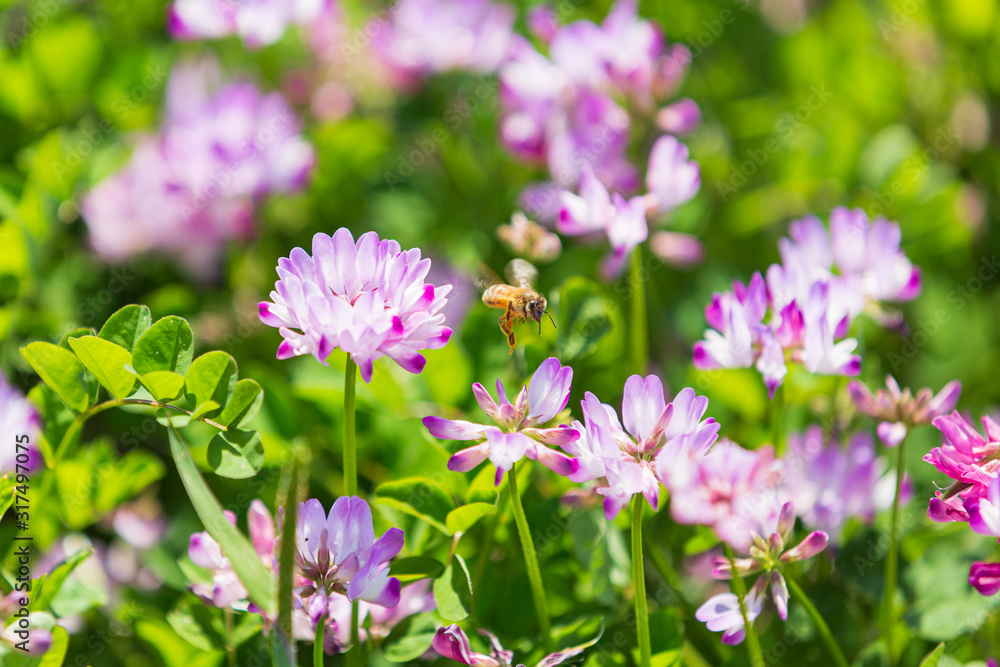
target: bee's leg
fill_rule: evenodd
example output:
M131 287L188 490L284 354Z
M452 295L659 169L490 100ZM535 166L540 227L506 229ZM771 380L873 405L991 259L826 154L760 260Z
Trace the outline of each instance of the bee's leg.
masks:
M511 307L510 303L508 303L507 309L504 315L501 319L501 329L506 335L510 347L509 354L513 353L516 341L513 329L517 319Z

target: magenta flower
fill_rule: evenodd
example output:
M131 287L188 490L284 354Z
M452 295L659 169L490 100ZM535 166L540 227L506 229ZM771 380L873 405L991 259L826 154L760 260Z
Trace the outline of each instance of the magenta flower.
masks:
M212 584L195 583L190 586L191 591L206 603L222 608L231 608L245 611L250 607L247 591L236 575L228 558L223 554L220 545L206 532L191 534L188 550L188 554L194 564L211 571ZM273 570L274 542L274 522L265 505L259 500L253 500L248 511L248 522L251 541L257 553L268 568ZM236 526L236 515L229 511L225 511L226 517L232 525Z
M739 552L746 553L752 544L753 535L765 533L765 527L773 524L780 511L779 488L781 473L780 461L774 460L772 448L766 447L753 451L747 450L727 440L722 440L699 460L692 462L680 456L673 465L661 471L662 480L671 493L671 514L676 522L689 525L696 524L710 526L720 538Z
M388 23L383 23L379 18L374 33L373 46L380 60L395 73L402 83L418 80L432 74L454 70L465 70L482 73L495 71L509 52L515 12L509 5L488 0L467 0L463 2L451 2L447 0L401 0L393 6Z
M679 135L685 135L695 130L701 123L702 117L698 104L689 98L682 98L660 110L656 117L656 124L662 130L670 134Z
M699 621L706 623L707 629L714 632L723 632L722 643L729 645L739 645L745 638L745 625L738 598L734 593L728 592L711 596L695 613L695 618ZM745 601L747 620L752 624L762 611L766 595L767 578L759 577L754 585L747 593Z
M607 279L619 274L628 256L635 247L646 240L648 232L646 221L646 202L644 197L639 196L626 200L616 192L612 196L589 167L585 167L580 177L579 194L563 193L557 229L566 235L584 235L598 233L606 234L612 247L612 254L605 258L601 266L601 273Z
M279 328L283 340L276 355L281 359L312 353L323 365L336 347L352 355L366 383L371 380L374 360L386 355L410 373L421 373L426 361L420 350L442 348L452 334L441 313L452 286L437 287L424 282L431 264L429 259L421 259L420 249L402 251L396 241L380 240L375 232L367 232L355 242L350 230L341 227L332 237L322 233L314 235L311 257L303 248L295 248L288 258L280 258L277 270L279 277L269 302L259 303L260 318L267 325Z
M568 476L576 471L577 465L574 460L550 447L558 446L566 449L581 436L574 428L565 425L549 428L539 428L552 420L567 406L572 379L572 369L561 365L558 359L550 357L538 367L527 386L522 388L513 404L507 399L503 383L497 379L498 403L479 382L473 383L472 388L479 406L494 422L496 426L475 423L463 420L450 420L434 416L424 417L423 423L435 438L479 442L455 453L448 462L449 470L461 472L472 470L488 458L496 468L495 484L499 485L505 473L513 468L514 464L526 456L541 463L558 474Z
M892 470L887 471L876 455L873 439L868 433L857 433L849 440L846 450L835 437L827 440L821 427L812 425L803 433L790 435L788 443L788 451L784 457L783 477L784 489L805 525L826 532L833 541L837 541L847 520L854 517L871 523L877 511L891 508L895 491L896 473ZM905 505L912 496L912 482L906 477L900 502Z
M296 527L296 561L302 576L308 582L297 590L312 622L316 624L329 610L331 597L342 595L351 601L360 600L385 607L394 607L400 601L400 581L388 576L388 568L381 567L398 554L403 546L403 530L392 528L379 538L375 539L371 511L366 501L356 496L338 498L327 516L318 500L312 499L300 505Z
M966 488L980 486L985 489L997 476L997 470L1000 465L1000 426L988 416L983 416L982 421L987 437L982 436L956 411L949 415L939 416L931 423L943 433L945 441L922 458Z
M989 563L976 561L970 566L969 583L981 594L985 596L992 596L1000 592L1000 563Z
M437 629L432 644L433 650L444 657L463 664L479 667L512 667L514 652L504 649L496 636L482 628L478 633L488 638L490 645L490 654L474 653L468 638L458 625L453 624ZM564 649L547 656L538 663L536 667L552 667L580 654L587 648L595 643L596 639L581 645Z
M41 421L36 409L17 388L0 375L0 433L7 434L0 446L0 475L10 472L15 473L32 474L43 467L43 460L36 444L40 435ZM27 435L27 442L21 442L27 447L27 451L19 450L16 436ZM20 454L22 458L19 463L18 458Z
M969 498L965 501L964 506L968 514L968 519L970 526L975 532L985 535L1000 537L1000 477L995 477L988 485L984 494Z
M133 155L124 168L98 184L82 198L81 207L93 247L105 261L119 262L142 253L157 252L177 257L190 271L203 278L218 271L219 256L227 240L252 236L254 204L270 194L300 189L305 183L314 161L313 148L299 135L300 123L279 93L263 94L252 83L221 84L217 65L211 61L177 66L172 72L167 92L167 111L158 134L136 134Z
M279 40L289 25L309 25L331 4L329 0L252 0L240 2L229 0L174 0L169 9L168 30L174 38L185 40L212 39L237 34L248 47L257 48L271 44Z
M879 438L887 447L896 447L905 437L909 428L918 425L931 423L938 417L946 415L956 407L961 389L961 383L956 380L949 382L935 395L930 388L920 389L914 397L909 388L901 390L897 382L891 375L886 375L886 390L878 389L874 394L860 381L852 381L848 386L853 402L859 411L880 421L877 430Z
M642 493L653 509L658 509L660 480L666 475L665 471L682 460L697 460L708 450L718 437L719 424L712 418L702 419L708 404L708 398L697 396L691 388L684 388L669 405L665 402L662 384L658 377L633 375L626 381L622 409L624 429L613 407L600 402L590 391L582 402L585 424L574 422L574 426L581 434L579 441L563 447L577 458L578 470L568 476L572 481L583 482L601 479L596 492L604 496L604 510L607 520L614 519L635 494Z

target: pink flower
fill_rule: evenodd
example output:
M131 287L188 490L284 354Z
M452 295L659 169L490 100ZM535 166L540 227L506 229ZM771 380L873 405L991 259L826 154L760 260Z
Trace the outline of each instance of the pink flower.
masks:
M738 598L734 593L721 593L710 598L700 607L695 612L696 619L705 623L708 630L715 632L723 632L722 643L729 645L739 645L745 638L745 625ZM766 594L767 578L759 577L754 585L748 592L745 599L745 603L748 621L752 624L762 611Z
M169 9L168 29L173 37L183 40L211 39L237 34L248 47L257 48L271 44L279 40L289 25L309 25L330 5L330 0L245 0L239 3L228 0L174 0Z
M996 477L988 484L985 495L969 497L963 504L967 512L970 526L975 532L986 535L1000 537L1000 477Z
M515 12L509 5L485 0L466 0L462 2L451 2L447 0L401 0L393 6L387 23L379 21L373 42L374 49L384 64L396 73L402 84L431 74L453 70L465 70L482 73L495 71L509 52Z
M458 625L454 624L438 629L432 643L433 650L443 657L468 665L479 667L509 667L513 664L514 652L504 649L497 637L487 630L480 629L479 634L488 638L491 652L487 655L473 651L468 638ZM553 667L581 654L584 650L595 643L597 638L584 644L560 650L543 658L536 667Z
M42 456L36 445L41 432L41 420L35 408L14 385L10 384L4 377L0 375L0 433L8 434L0 445L0 475L7 473L33 474L43 467ZM18 447L19 441L24 449ZM26 442L21 436L27 436Z
M647 204L654 212L667 212L692 199L700 188L700 168L696 162L689 160L688 148L671 135L664 135L655 142L650 153L646 179L647 197Z
M827 532L833 541L837 541L847 520L854 517L870 523L878 511L892 507L897 473L888 471L875 454L873 438L867 433L855 434L844 449L834 436L827 440L821 427L812 425L803 433L790 435L788 451L784 458L784 488L805 525ZM912 497L912 485L908 477L904 482L902 504Z
M865 385L858 381L852 381L848 386L853 401L858 410L864 414L880 420L877 430L880 440L888 447L896 447L905 437L909 428L917 425L930 423L938 417L948 414L956 406L962 386L958 380L950 381L935 395L930 388L923 388L913 395L909 388L901 390L897 382L891 375L886 375L886 390L878 389L874 395Z
M430 268L430 260L421 258L419 249L402 251L397 241L380 240L375 232L367 232L355 242L350 230L342 227L332 236L321 233L314 235L311 257L303 248L295 248L288 258L280 258L277 270L279 277L269 302L261 302L259 308L261 321L280 330L283 340L276 353L279 359L311 353L323 364L336 347L350 354L359 367L365 383L370 381L375 360L386 355L410 373L420 373L426 361L420 350L442 348L452 334L441 313L452 286L436 287L423 281Z
M658 507L660 481L671 466L700 458L717 439L719 424L712 418L701 420L708 406L708 398L696 396L692 389L684 388L668 406L665 402L662 384L658 377L633 375L626 381L622 409L624 429L613 407L602 403L588 391L582 404L585 426L575 421L574 426L581 434L580 440L564 447L577 457L579 469L568 477L573 481L582 482L603 478L596 489L604 498L605 517L609 520L614 519L635 494L642 493L653 509Z
M218 68L213 61L176 66L168 86L166 116L159 133L135 135L133 156L123 169L102 181L84 196L80 206L94 248L105 261L119 262L142 253L157 252L175 256L196 275L204 278L217 272L219 256L227 240L249 237L253 230L253 210L256 203L271 193L296 190L304 186L314 161L313 150L299 133L300 124L280 94L262 94L253 84L243 83L220 85Z
M970 566L969 582L979 593L985 596L992 596L1000 592L1000 563L975 562Z
M557 235L549 231L520 212L515 212L512 216L510 224L498 227L497 235L512 251L515 255L526 258L534 262L549 262L558 257L562 249L561 241Z
M982 422L988 438L982 436L956 411L951 414L935 418L931 423L944 434L944 443L924 456L923 460L933 465L940 471L958 482L968 485L987 487L997 476L997 469L1000 464L1000 426L988 416L982 416Z
M753 451L747 450L727 440L723 440L698 461L690 462L682 458L661 473L664 482L671 494L671 516L680 524L700 524L712 527L718 536L738 551L746 553L751 546L753 533L762 534L765 526L772 525L780 510L781 505L778 494L781 471L780 462L774 459L772 449L767 447Z
M223 553L218 543L206 532L191 534L188 550L188 554L194 564L211 571L212 584L196 583L191 585L191 591L205 602L221 608L229 607L246 611L249 607L246 589L236 575L229 560ZM273 567L274 541L274 522L265 505L259 500L253 500L248 511L248 519L251 541L261 559L269 569ZM231 511L225 511L226 517L232 525L236 526L236 517Z
M577 470L577 464L574 460L550 447L557 446L566 449L581 436L575 429L565 425L549 428L539 428L544 424L553 420L567 405L572 381L572 369L561 365L557 358L552 357L545 360L534 373L528 386L522 388L513 404L507 399L503 383L497 379L498 402L494 400L483 386L477 382L472 387L478 404L497 426L493 426L461 420L450 420L434 416L424 417L423 423L435 438L457 440L476 440L477 444L455 453L448 462L449 470L461 472L472 470L488 458L496 467L495 483L499 486L505 472L509 471L517 461L526 456L541 463L558 474L568 476Z

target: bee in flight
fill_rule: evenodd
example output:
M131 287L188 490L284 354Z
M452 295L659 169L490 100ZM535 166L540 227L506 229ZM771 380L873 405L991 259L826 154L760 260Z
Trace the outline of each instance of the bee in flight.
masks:
M516 343L513 327L521 321L533 320L538 322L540 334L542 316L547 314L555 327L554 318L546 311L547 299L532 287L537 275L537 269L530 263L522 259L514 259L507 266L505 272L510 284L504 283L489 267L480 263L481 278L478 286L483 290L482 301L487 307L502 309L506 312L499 319L500 328L507 338L512 355Z

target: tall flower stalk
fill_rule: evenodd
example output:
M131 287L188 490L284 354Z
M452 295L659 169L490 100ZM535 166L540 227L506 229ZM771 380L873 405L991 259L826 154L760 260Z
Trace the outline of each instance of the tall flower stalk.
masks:
M531 534L519 495L516 478L516 470L513 466L510 472L507 476L512 508L522 547L526 567L542 640L544 646L547 651L552 651L551 625L542 578Z
M737 598L746 638L748 654L752 667L765 667L765 664L759 638L753 626L748 610L746 585L741 575L736 572L735 558L732 549L728 544L724 543L724 551L734 573L731 580L731 586Z
M891 664L894 664L896 659L895 644L893 635L894 613L894 600L897 586L898 568L898 555L900 499L903 491L903 485L905 473L905 438L899 442L897 449L896 474L896 484L891 514L890 533L890 540L884 568L884 581L882 615L882 630Z
M349 496L357 495L358 482L357 477L356 432L356 371L357 367L351 356L348 354L345 370L344 393L344 423L343 446L343 462L345 493Z
M629 277L629 290L631 313L631 334L633 369L635 373L642 374L646 369L648 362L648 342L647 319L645 287L645 277L643 273L642 246L638 244L632 253Z
M642 543L642 526L643 498L641 494L634 494L633 499L633 515L631 531L632 545L632 568L637 628L637 640L640 656L640 667L651 667L651 644L644 571Z

